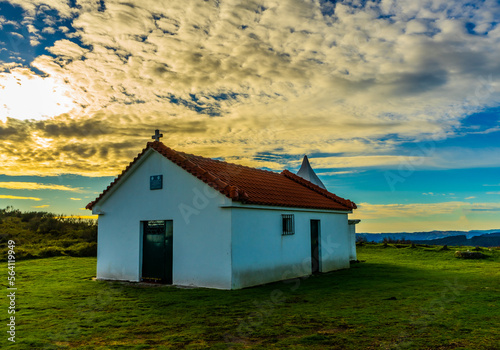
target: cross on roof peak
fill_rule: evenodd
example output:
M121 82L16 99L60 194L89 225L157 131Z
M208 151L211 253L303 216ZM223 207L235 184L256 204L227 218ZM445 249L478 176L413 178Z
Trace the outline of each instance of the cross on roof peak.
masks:
M156 129L155 131L155 135L152 136L152 140L153 139L157 142L159 142L161 137L163 137L163 135L164 134L160 133L159 129Z

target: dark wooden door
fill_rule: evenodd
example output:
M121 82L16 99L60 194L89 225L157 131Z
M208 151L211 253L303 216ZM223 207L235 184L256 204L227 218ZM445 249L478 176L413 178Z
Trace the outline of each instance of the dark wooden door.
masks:
M319 273L320 271L319 248L319 240L320 224L320 220L310 220L311 234L311 255L312 269L312 273Z
M152 281L170 284L172 283L172 265L173 243L173 221L155 220L153 221L147 221L143 222L143 251L142 274L141 279L144 281Z

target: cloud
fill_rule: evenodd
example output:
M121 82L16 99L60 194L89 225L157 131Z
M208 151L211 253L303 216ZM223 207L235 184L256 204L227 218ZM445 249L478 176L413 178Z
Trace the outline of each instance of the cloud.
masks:
M470 168L500 167L500 157L497 156L500 154L500 147L479 148L451 147L445 147L443 148L437 149L429 154L422 163L422 167L429 168L453 169Z
M74 198L72 197L68 199L71 199L69 200L79 201L82 199L80 198Z
M495 191L497 192L486 192L486 194L495 195L500 195L500 191Z
M314 167L319 168L342 168L359 167L382 166L392 166L400 164L402 159L400 156L393 156L389 155L385 156L381 155L374 155L372 156L336 156L328 157L314 158ZM415 160L417 157L410 157L410 160Z
M21 170L46 174L72 173L96 176L116 174L142 149L155 127L163 130L166 144L180 150L278 170L294 164L283 157L270 161L257 158L262 153L299 156L305 153L339 153L343 156L325 158L319 162L325 167L398 166L397 146L408 140L438 140L457 133L462 118L469 114L497 104L500 99L499 72L500 28L491 24L500 16L500 6L493 1L474 8L463 1L441 2L388 1L364 4L284 1L275 2L205 1L161 2L156 1L106 2L104 7L97 2L78 2L80 8L71 8L66 1L46 0L28 1L16 0L30 18L45 16L52 10L58 11L60 18L72 23L66 37L46 48L47 54L36 57L31 65L55 81L69 100L69 108L36 122L12 120L23 116L6 116L2 127L10 138L0 136L0 151L4 174L19 174ZM496 161L471 152L456 161L450 155L460 155L459 149L410 159L432 168L463 167L469 159L474 166L496 166ZM35 153L13 148L12 143L36 138L53 139L49 151L42 148ZM47 20L48 27L59 30L60 22ZM30 27L32 37L44 30ZM467 31L466 22L474 25L473 32Z
M415 220L419 218L425 218L440 217L455 213L461 213L465 211L475 211L490 210L500 208L500 203L474 203L455 201L450 202L428 203L393 204L382 204L358 203L358 208L355 212L355 217L361 219L370 219L403 218Z
M29 200L40 201L41 199L42 198L32 197L24 197L20 196L6 195L0 195L0 198L8 199L23 200Z
M25 16L29 16L34 17L38 15L42 12L50 10L56 10L59 16L66 18L71 17L75 10L71 8L68 1L64 0L8 0L9 3L19 6L25 10Z
M20 23L14 23L14 28L23 28L23 33L22 38L28 39L30 46L35 47L41 44L46 38L40 33L51 35L55 33L57 29L58 23L71 19L77 13L75 8L72 8L68 2L63 0L7 0L11 5L20 7L24 10L23 19ZM17 51L17 45L14 45L14 51ZM7 22L9 25L13 22Z
M485 209L471 209L471 211L490 212L495 212L500 211L500 208L487 208Z
M11 36L19 40L20 39L24 39L24 36L21 34L16 32L12 32L8 34L12 35Z
M61 59L73 60L82 58L89 50L83 48L76 44L71 41L64 39L55 42L53 46L48 48L48 51L57 57ZM66 65L69 61L65 61Z
M38 208L36 209L46 208L50 206L50 205L45 204L47 205L32 206L32 208Z
M19 190L57 190L62 191L81 192L81 188L76 188L64 185L48 184L37 183L31 182L0 182L0 188Z
M494 213L500 211L500 203L474 203L458 201L451 201L447 202L429 203L382 204L358 203L358 209L349 217L355 219L361 219L361 223L356 228L357 232L417 232L437 230L457 230L462 231L466 230L489 229L493 229L498 228L498 220L488 213Z
M448 196L446 195L452 196L456 194L454 193L440 193L429 192L425 193L422 193L422 195L429 196ZM474 197L469 197L472 198L476 198ZM466 199L468 199L467 197Z
M345 171L341 171L323 172L316 172L317 175L324 176L335 176L339 175L354 174L362 172L358 170L347 170Z

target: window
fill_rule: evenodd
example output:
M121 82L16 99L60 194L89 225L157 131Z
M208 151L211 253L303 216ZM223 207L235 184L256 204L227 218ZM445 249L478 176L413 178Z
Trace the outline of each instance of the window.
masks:
M150 190L155 190L162 189L163 177L163 175L153 175L155 176L150 176Z
M282 235L293 235L294 233L294 215L292 214L282 214Z

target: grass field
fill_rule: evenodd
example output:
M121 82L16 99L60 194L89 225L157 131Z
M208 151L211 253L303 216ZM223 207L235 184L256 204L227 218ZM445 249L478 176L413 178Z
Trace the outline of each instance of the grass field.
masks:
M1 344L13 349L49 349L70 348L93 349L421 349L498 349L499 340L500 250L484 251L490 258L482 260L462 260L453 257L454 250L441 252L438 248L399 248L368 244L358 248L358 258L364 262L353 264L351 268L307 278L234 291L199 289L186 289L169 286L149 286L126 283L94 281L96 258L59 257L17 262L16 343L7 342L7 303L2 300L1 324L4 328ZM6 277L1 281L6 290Z

